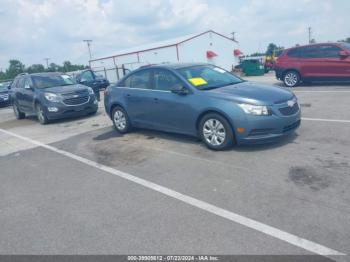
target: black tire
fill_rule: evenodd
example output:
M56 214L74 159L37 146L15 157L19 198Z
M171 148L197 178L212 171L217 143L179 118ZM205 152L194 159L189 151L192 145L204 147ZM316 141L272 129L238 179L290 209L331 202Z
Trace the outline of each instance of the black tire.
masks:
M115 128L118 132L123 134L128 132L131 130L131 126L129 118L126 112L122 107L118 106L113 109L111 117ZM118 121L119 119L119 123Z
M88 115L92 115L91 116L96 114L98 111L99 110L94 110L96 111L89 112Z
M204 115L201 120L199 124L199 134L201 138L208 148L214 150L222 150L226 149L230 147L234 144L234 136L233 131L228 121L224 117L219 114L215 113L209 113ZM214 129L208 129L211 122Z
M49 121L46 115L46 113L42 105L40 104L36 104L35 109L36 107L36 112L38 120L40 123L40 124L44 125L48 123L49 123Z
M24 119L25 117L25 113L21 112L18 107L16 103L14 101L13 106L13 108L16 119L21 120L19 119Z
M298 86L300 83L300 79L301 81L300 75L297 71L293 70L287 70L283 75L283 81L285 85L286 86L291 88L294 87Z

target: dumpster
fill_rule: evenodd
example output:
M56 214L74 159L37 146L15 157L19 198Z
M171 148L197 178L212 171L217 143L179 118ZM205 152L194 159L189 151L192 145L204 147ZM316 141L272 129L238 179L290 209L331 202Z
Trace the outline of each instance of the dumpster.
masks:
M261 58L248 58L241 60L240 68L241 66L243 73L247 76L257 76L264 75L264 68L263 59Z

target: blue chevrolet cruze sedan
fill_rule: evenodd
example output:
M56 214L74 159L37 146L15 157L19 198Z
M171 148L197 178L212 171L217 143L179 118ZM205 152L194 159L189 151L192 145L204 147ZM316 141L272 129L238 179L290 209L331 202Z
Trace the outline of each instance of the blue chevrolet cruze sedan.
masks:
M247 82L217 66L206 64L168 64L146 66L130 73L114 85L109 86L105 94L105 110L110 117L117 131L121 133L126 133L133 127L146 128L197 136L211 149L220 150L227 148L233 144L258 143L272 142L281 137L291 133L299 127L301 119L300 108L296 96L290 91L279 87Z

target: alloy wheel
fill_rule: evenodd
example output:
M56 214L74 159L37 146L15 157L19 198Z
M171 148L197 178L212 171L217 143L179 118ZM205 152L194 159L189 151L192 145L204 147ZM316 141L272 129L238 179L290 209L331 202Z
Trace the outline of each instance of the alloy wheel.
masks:
M210 144L214 146L218 146L224 143L226 136L226 131L224 125L217 119L207 119L203 126L203 136L206 141Z
M113 117L114 123L117 129L120 130L124 130L126 127L127 122L126 121L126 117L124 113L120 110L116 110Z
M290 87L291 87L295 86L298 82L298 75L294 72L289 72L285 75L284 80L285 84Z

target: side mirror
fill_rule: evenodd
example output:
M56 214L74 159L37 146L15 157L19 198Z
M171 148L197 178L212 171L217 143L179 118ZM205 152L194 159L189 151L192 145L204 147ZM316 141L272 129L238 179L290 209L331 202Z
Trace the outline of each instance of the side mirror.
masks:
M187 95L189 92L189 90L185 87L181 85L178 85L174 86L171 90L171 92L179 95Z
M340 58L345 58L349 56L349 55L346 51L342 50L338 52L340 53L339 54Z

